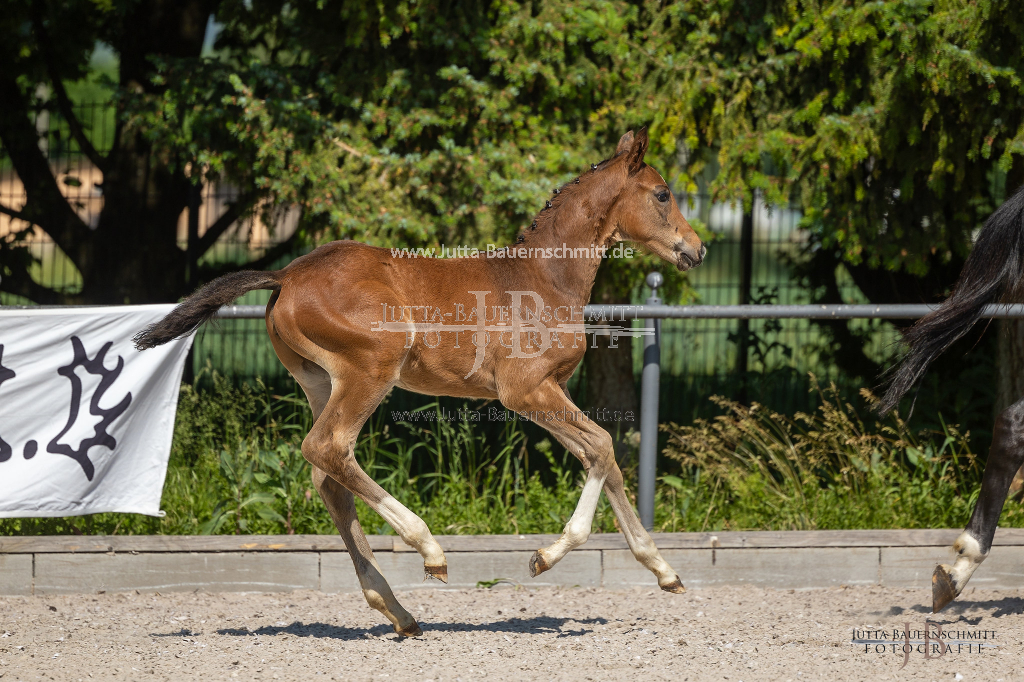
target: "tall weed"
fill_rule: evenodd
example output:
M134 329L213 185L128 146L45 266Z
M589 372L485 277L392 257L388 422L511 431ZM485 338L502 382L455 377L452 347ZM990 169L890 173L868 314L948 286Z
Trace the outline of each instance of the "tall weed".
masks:
M976 498L981 470L967 434L942 421L942 431L912 433L898 416L866 424L852 404L842 401L834 385L822 391L811 377L821 405L813 414L799 413L792 417L775 413L754 402L749 408L720 397L711 398L725 413L712 420L698 420L691 426L665 425L669 438L665 454L681 464L682 475L663 479L680 498L678 516L687 529L716 528L751 529L886 528L953 527L964 525ZM868 407L876 400L866 389L861 393Z

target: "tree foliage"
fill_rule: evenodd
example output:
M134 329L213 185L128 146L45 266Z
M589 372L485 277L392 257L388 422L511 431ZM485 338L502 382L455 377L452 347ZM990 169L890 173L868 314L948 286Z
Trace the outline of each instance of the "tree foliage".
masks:
M333 233L376 241L428 242L494 235L510 236L526 223L547 189L601 156L623 128L652 123L652 162L665 169L679 168L678 186L693 192L704 183L718 199L750 201L755 190L774 206L798 201L815 241L851 265L924 277L932 267L964 258L974 231L1005 195L1006 174L1014 185L1024 178L1024 90L1021 83L1023 21L1011 2L890 0L886 2L738 0L627 3L614 1L465 4L394 2L371 6L339 0L332 2L225 3L217 15L226 22L217 57L207 58L208 71L181 69L223 107L194 107L196 115L237 122L227 149L214 152L211 169L236 154L234 146L251 144L266 166L243 157L239 169L267 178L280 197L295 201L302 187L317 187L306 209L328 214ZM320 137L305 165L282 160ZM281 119L268 110L289 107L316 119ZM163 97L178 99L188 88L165 89ZM280 140L272 134L283 127L297 137Z
M1013 2L944 0L832 1L714 0L710 2L678 2L664 6L644 5L651 18L638 20L639 30L622 30L613 39L649 66L626 108L649 107L662 155L677 145L684 169L678 180L687 189L708 188L719 200L742 199L748 206L755 191L776 207L793 201L801 211L811 240L796 270L817 302L842 302L839 282L845 269L867 300L878 303L936 301L947 295L971 246L972 235L1006 195L1024 182L1021 15ZM867 338L846 323L824 322L836 360L852 375L873 378L880 368L863 350Z
M205 71L196 71L191 59L168 62L161 76L174 84L150 103L146 126L155 131L173 131L164 143L195 148L202 168L245 182L248 174L273 179L268 186L278 200L299 201L311 215L323 215L330 234L380 243L451 243L460 239L509 238L528 223L550 189L607 155L624 128L638 122L623 116L604 123L593 113L622 93L624 84L615 59L581 29L577 9L566 3L528 5L498 1L490 5L387 2L374 5L338 0L331 2L226 2L218 15L225 23L216 54L204 61ZM313 133L306 141L274 136L280 131ZM237 156L239 147L252 150L244 159ZM227 133L223 145L212 138Z
M753 190L761 191L769 204L785 205L794 197L804 211L804 223L822 246L839 249L845 262L924 275L932 262L966 255L972 233L1003 198L1002 179L1024 155L1024 91L1020 76L1024 58L1021 40L1024 19L1012 2L963 2L958 0L865 2L752 1L676 2L657 12L642 32L618 36L621 45L634 45L636 57L651 64L639 96L654 102L657 137L666 151L679 141L691 161L681 179L693 190L700 175L712 169L711 189L720 197L749 199Z
M140 145L173 191L163 206L169 211L184 209L183 189L196 182L228 181L241 189L235 214L293 204L302 207L302 235L355 238L380 244L433 244L510 238L528 222L549 189L607 154L622 130L651 123L651 160L687 192L706 187L719 199L749 202L756 191L774 205L798 202L817 253L846 264L871 299L899 298L903 293L878 290L869 273L885 269L915 281L941 270L924 297L941 294L970 246L970 236L1005 194L1005 183L1024 180L1024 98L1020 76L1022 19L1010 0L683 0L667 3L608 0L469 3L397 0L365 3L348 0L215 0L163 3L22 0L4 15L3 119L11 121L44 107L63 110L61 83L83 77L92 45L102 39L121 56L115 94L120 113L115 153ZM42 225L75 260L76 249L59 238L74 214L48 187L32 192L21 216ZM19 174L40 175L40 165L17 160L31 155L31 142L18 144L11 123L0 134ZM222 26L213 52L201 56L193 33L181 29L213 17ZM9 282L23 265L9 241L3 260ZM176 275L159 294L182 293L185 279ZM109 177L108 203L126 178ZM87 130L74 140L91 159ZM186 268L177 256L166 267ZM155 18L161 6L173 20Z

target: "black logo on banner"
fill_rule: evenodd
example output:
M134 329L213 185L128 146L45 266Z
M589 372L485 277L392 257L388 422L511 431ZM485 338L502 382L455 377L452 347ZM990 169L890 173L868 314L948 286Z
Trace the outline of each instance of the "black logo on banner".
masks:
M104 367L104 356L113 344L109 341L90 360L80 339L73 335L71 339L74 355L71 363L57 370L58 374L67 377L71 383L72 394L68 419L63 429L47 444L47 451L56 454L62 454L72 458L81 466L88 480L92 480L95 472L93 464L87 454L92 446L101 445L113 450L116 446L116 439L106 431L108 425L128 408L132 399L131 393L126 394L120 403L109 409L100 408L100 400L120 374L124 366L124 360L119 355L116 367L110 371ZM82 396L82 381L74 372L79 366L89 373L100 377L100 381L89 402L89 413L101 419L95 424L93 436L82 440L77 449L58 441L76 424L79 417L79 408ZM26 444L25 457L29 458L29 444Z
M0 343L0 386L7 380L15 377L16 373L12 370L3 366L2 362L4 346ZM12 455L12 447L0 437L0 462L7 461Z

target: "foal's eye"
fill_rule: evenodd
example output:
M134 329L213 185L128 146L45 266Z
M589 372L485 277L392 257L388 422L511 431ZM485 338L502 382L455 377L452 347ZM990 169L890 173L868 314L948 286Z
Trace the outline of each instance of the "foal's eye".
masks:
M668 201L670 196L669 192L667 190L663 190L656 194L658 201L663 203Z

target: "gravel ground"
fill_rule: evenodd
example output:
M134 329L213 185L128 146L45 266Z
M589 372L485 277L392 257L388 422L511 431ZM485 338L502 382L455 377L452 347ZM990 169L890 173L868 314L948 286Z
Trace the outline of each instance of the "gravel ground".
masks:
M680 596L645 589L621 592L594 589L498 587L487 590L420 590L399 594L401 601L421 621L423 637L400 640L358 594L325 595L314 591L279 594L117 594L0 598L0 680L175 680L188 679L327 680L617 680L622 679L683 680L1018 680L1024 678L1024 592L971 590L934 620L972 644L955 645L940 658L927 660L920 644L907 660L889 644L851 644L855 629L892 631L909 622L912 630L924 630L930 596L926 591L866 587L797 591L736 587L695 590ZM878 633L858 633L858 638L881 639Z

